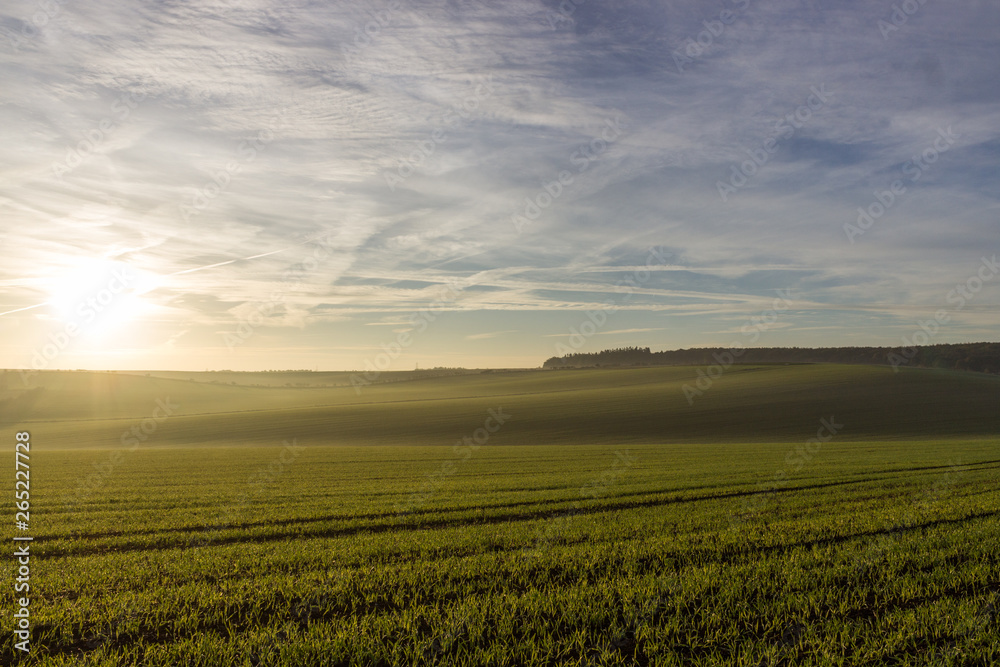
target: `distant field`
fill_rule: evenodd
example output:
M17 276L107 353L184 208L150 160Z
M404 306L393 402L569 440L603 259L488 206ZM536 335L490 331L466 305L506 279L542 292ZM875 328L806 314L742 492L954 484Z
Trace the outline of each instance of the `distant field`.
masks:
M696 380L694 367L474 374L368 386L358 396L350 387L294 388L237 387L122 374L42 373L38 389L23 390L8 372L0 396L0 420L8 442L19 429L32 433L32 492L34 661L42 665L632 665L986 665L1000 662L1000 437L1000 378L964 373L841 366L732 367L689 406L681 387ZM121 445L121 434L156 424L134 448ZM181 405L160 423L151 419L158 399ZM0 665L15 660L10 640L4 642ZM10 592L13 574L7 567L3 584Z
M326 371L322 372L302 371L268 371L254 372L220 371L187 372L182 371L120 371L124 374L207 383L267 387L317 387L350 386L353 378L364 377L364 372ZM456 369L426 369L411 371L385 371L369 376L372 383L381 383L469 374L479 374L480 370Z
M16 372L5 373L0 391L0 425L32 428L42 448L117 447L124 432L154 414L159 401L169 400L174 415L158 424L155 432L144 441L144 446L275 445L294 435L305 445L337 444L430 445L449 443L485 417L485 409L501 406L514 417L504 431L507 444L653 444L667 442L757 442L802 440L816 429L817 419L833 415L845 423L840 439L912 438L992 436L1000 432L1000 377L960 372L910 369L895 374L887 367L822 365L733 366L689 405L681 389L696 383L696 367L486 373L422 379L368 386L357 392L352 387L290 388L230 386L110 373L44 373L37 376L37 389L25 390Z

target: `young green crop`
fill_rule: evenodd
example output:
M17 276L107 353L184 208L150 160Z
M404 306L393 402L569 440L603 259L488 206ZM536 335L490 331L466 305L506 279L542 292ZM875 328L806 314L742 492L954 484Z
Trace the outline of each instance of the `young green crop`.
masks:
M298 397L236 414L237 392L282 390L217 387L170 395L183 406L200 397L220 411L199 415L190 407L158 425L145 443L113 459L119 433L148 415L147 406L172 379L139 379L120 404L127 414L57 422L53 396L37 393L32 419L7 426L32 430L32 654L27 663L41 665L767 665L979 665L1000 662L997 610L1000 592L1000 446L994 436L996 381L971 375L804 366L728 372L691 409L678 390L692 369L465 375L366 388L363 402L334 388L288 389ZM938 437L916 437L929 418L917 413L930 397L950 407ZM512 416L481 445L467 444L498 406ZM842 425L833 437L811 443L822 418ZM0 665L21 660L8 640L0 651ZM13 590L13 570L5 569L3 586ZM11 637L9 613L1 630Z
M1000 584L1000 493L994 483L999 457L992 441L975 440L910 443L829 443L822 458L748 514L743 502L784 458L788 444L629 447L635 464L601 495L584 497L580 491L614 463L614 452L603 446L490 448L466 462L422 509L401 516L395 510L399 497L450 454L450 448L311 448L249 504L237 521L199 542L218 507L237 502L246 476L272 462L280 449L139 450L109 488L96 491L85 506L64 508L62 491L93 452L45 452L37 465L49 475L37 502L40 516L34 656L36 664L236 665L369 664L791 664L985 664L998 658L995 605ZM560 520L563 526L539 546L538 530ZM15 658L7 645L3 661Z

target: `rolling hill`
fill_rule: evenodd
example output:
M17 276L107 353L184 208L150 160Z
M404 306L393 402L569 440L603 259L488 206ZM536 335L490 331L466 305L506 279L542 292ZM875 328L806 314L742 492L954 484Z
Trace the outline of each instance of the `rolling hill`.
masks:
M803 441L813 436L822 417L843 424L838 439L860 440L941 437L991 437L1000 431L1000 377L964 372L907 368L897 373L886 367L837 365L749 365L731 367L699 395L692 395L700 369L686 367L595 369L567 372L531 371L468 374L373 385L358 393L350 387L281 388L221 385L114 373L56 372L38 374L36 388L25 389L16 372L5 372L0 390L0 424L30 430L39 448L120 447L134 427L145 430L142 446L275 445L292 438L309 445L449 445L483 425L488 409L500 408L512 417L492 444L592 444Z

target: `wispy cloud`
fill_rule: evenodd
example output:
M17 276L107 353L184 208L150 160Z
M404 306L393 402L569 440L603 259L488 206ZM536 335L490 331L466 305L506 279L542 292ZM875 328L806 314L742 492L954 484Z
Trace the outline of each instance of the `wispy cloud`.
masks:
M562 18L552 2L525 0L505 4L404 2L369 40L363 35L371 10L348 4L243 3L184 5L117 0L94 7L64 3L45 25L29 31L37 3L17 0L0 9L0 241L8 251L0 272L1 365L23 366L59 324L47 303L83 259L117 260L160 278L122 334L132 350L167 350L159 363L184 365L184 354L216 355L221 336L279 289L282 303L247 342L248 357L222 366L252 365L270 350L309 349L319 340L345 351L336 364L358 364L346 351L367 346L383 325L401 329L452 279L467 285L432 324L441 340L485 340L498 322L473 327L463 316L522 312L509 355L537 355L528 338L564 325L558 314L604 308L655 244L673 253L622 307L623 322L599 340L640 333L662 335L663 348L724 342L731 323L759 312L776 289L794 287L801 298L773 336L791 344L835 344L848 339L888 345L921 314L944 306L949 292L996 250L996 217L1000 209L1000 89L995 86L1000 6L927 3L891 36L879 31L892 6L851 0L827 7L795 0L751 4L680 71L674 58L719 12L699 2L586 2ZM991 284L951 323L948 335L959 340L988 333L987 313L1000 302ZM907 190L852 245L843 230L898 180ZM110 337L104 355L74 358L81 366L117 363ZM462 353L444 346L422 353L420 343L406 352L424 360ZM950 127L957 138L946 152L932 151L938 131ZM741 172L746 181L724 202L718 188ZM528 212L532 222L518 231L510 217ZM327 239L323 257L313 255L317 235ZM823 104L808 106L814 90L826 91Z
M467 335L465 338L468 340L483 340L495 338L504 334L509 333L513 333L517 330L505 330L507 331L502 331L483 333Z
M662 331L666 328L661 327L657 328L641 328L621 329L606 331L599 331L594 335L617 335L635 333L642 333L654 331Z

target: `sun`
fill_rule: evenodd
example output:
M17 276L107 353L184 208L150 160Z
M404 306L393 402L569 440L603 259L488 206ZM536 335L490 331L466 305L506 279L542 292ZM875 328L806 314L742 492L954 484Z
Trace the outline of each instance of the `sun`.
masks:
M150 305L144 296L152 289L150 274L139 270L122 261L106 258L76 258L66 263L65 268L50 282L48 303L52 314L65 324L67 332L74 331L73 336L93 343L103 341L122 333L137 321L148 311Z

